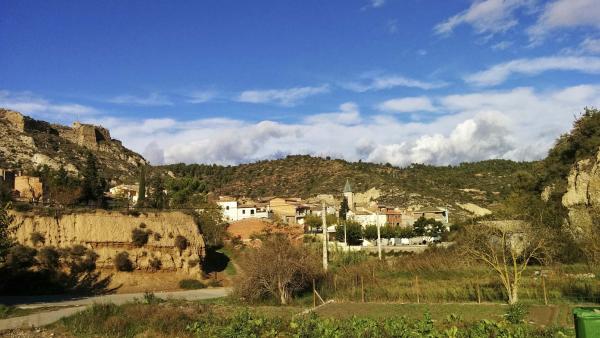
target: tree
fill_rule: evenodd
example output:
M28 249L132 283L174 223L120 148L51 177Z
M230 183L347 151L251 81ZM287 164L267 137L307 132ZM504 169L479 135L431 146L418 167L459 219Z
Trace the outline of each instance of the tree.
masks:
M350 209L349 208L348 201L346 197L344 197L340 205L339 218L342 220L346 220L347 214L347 213Z
M226 233L227 227L227 223L223 222L221 209L214 203L209 203L203 210L194 213L194 218L195 222L203 236L206 245L212 247L222 246Z
M370 240L378 239L377 238L377 226L375 225L369 225L365 227L364 232L364 238Z
M445 230L443 223L436 221L433 219L428 219L422 216L413 224L414 233L419 236L426 236L437 237L441 235Z
M469 258L485 263L499 277L508 297L508 304L514 304L518 302L518 293L523 273L532 259L543 263L547 257L546 252L547 239L544 231L540 231L528 223L520 221L496 221L489 224L472 224L465 226L461 242L462 252Z
M282 305L288 304L295 295L310 288L312 280L318 278L321 273L320 261L314 252L301 245L296 245L283 235L273 235L266 239L259 248L247 250L240 259L239 264L241 271L235 284L235 294L247 301L254 301L270 297L277 298Z
M346 233L346 239L348 245L358 245L362 244L363 232L362 227L359 223L352 221L347 221L342 224L339 224L336 228L336 240L340 242L344 242L344 230Z
M98 205L102 204L104 197L104 193L107 186L106 180L100 175L97 164L97 159L91 152L87 152L85 166L82 171L83 180L82 185L82 200L86 202L93 202Z
M146 194L146 169L145 165L140 166L139 185L137 201L137 207L143 207L145 202Z
M167 200L165 192L165 186L164 181L161 175L157 173L150 178L150 182L149 197L149 205L154 208L159 209L163 209L167 204Z
M14 217L7 212L10 207L10 203L5 205L0 205L0 266L4 264L7 255L9 250L13 245L13 242L9 235L9 227L12 222Z

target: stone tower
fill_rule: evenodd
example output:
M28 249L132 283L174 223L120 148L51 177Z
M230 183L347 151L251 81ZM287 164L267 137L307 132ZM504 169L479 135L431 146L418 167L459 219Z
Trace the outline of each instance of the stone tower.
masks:
M348 179L347 178L343 191L343 196L347 199L348 203L348 206L350 210L354 210L355 207L354 202L353 194L351 185Z

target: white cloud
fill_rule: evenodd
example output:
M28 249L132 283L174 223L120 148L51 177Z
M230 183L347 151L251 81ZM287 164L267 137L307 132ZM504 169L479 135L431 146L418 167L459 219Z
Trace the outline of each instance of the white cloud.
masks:
M382 7L386 2L386 0L370 0L371 6L375 8L380 7Z
M168 119L141 120L123 119L107 119L90 121L110 127L112 136L123 140L125 145L137 151L142 151L154 161L160 161L163 157L165 163L188 162L231 164L279 157L286 154L306 154L339 157L354 161L359 160L406 165L419 162L443 165L494 158L529 160L542 158L558 136L570 129L574 115L587 106L600 106L600 85L581 85L556 90L540 92L528 87L497 91L486 91L428 98L439 111L434 120L403 122L393 115L361 115L356 104L349 102L341 105L337 112L312 115L294 123L264 121L256 123L235 119L203 119L188 121Z
M492 49L495 50L505 50L512 46L513 44L513 42L509 41L501 41L491 46Z
M309 124L337 124L348 125L357 124L361 122L361 118L359 109L358 105L352 102L347 102L340 105L339 112L326 113L311 115L305 118L305 122Z
M39 97L29 92L12 92L4 90L0 90L0 107L6 108L25 113L34 117L58 120L62 120L67 118L71 119L75 119L80 116L91 115L97 113L95 109L91 107L75 103L55 103Z
M456 27L463 24L468 24L472 26L478 34L494 34L503 32L518 24L518 20L515 16L515 12L519 9L525 7L531 7L535 1L529 0L479 0L473 2L469 8L439 24L434 27L434 33L441 35L447 35L453 32Z
M580 48L583 52L586 52L592 54L600 54L600 38L598 39L587 38L581 43Z
M584 26L590 26L600 30L600 5L597 0L555 0L547 4L544 8L536 23L528 29L531 41L539 42L545 38L551 31L562 28L570 28Z
M384 75L380 76L366 76L362 81L356 82L349 82L341 84L342 87L356 92L376 91L389 89L397 87L409 87L422 89L426 90L444 87L447 84L440 82L427 82L413 79L398 75Z
M397 112L401 113L410 112L421 112L425 111L430 112L435 111L436 109L431 102L430 99L424 96L417 97L409 97L399 98L388 100L378 105L377 109L387 112Z
M147 96L123 95L114 97L108 100L108 102L119 104L137 106L169 106L174 104L167 96L159 93L151 93Z
M203 91L195 91L189 92L186 96L186 102L195 104L204 103L208 102L212 100L217 96L217 92L212 90L207 90Z
M577 71L585 73L600 74L600 57L557 56L545 57L526 59L519 59L508 62L495 65L486 70L469 75L464 79L469 83L480 86L491 86L499 84L505 81L514 74L527 75L535 75L543 72L556 70L569 71Z
M328 85L322 85L317 87L312 87L308 86L304 87L298 87L286 89L253 90L248 90L243 92L237 97L237 101L251 103L270 103L274 102L286 106L292 106L296 104L300 101L310 96L326 93L330 90Z

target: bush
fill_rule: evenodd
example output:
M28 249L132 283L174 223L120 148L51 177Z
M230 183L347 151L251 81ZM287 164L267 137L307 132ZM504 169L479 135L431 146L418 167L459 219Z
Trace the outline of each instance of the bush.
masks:
M186 250L189 244L188 241L184 236L178 235L175 239L175 247L176 247L181 251Z
M38 251L37 258L42 268L49 270L53 270L57 269L59 265L60 255L58 251L53 247L44 247Z
M45 238L43 234L39 232L32 232L30 235L30 239L34 246L36 246L40 243L44 244L45 242Z
M27 212L32 210L33 208L33 206L31 204L27 203L18 203L14 205L14 209L19 212Z
M133 271L133 264L129 258L129 254L126 252L119 252L115 257L115 266L118 271L130 272Z
M524 304L520 303L516 303L508 306L507 313L506 311L505 316L506 320L512 324L519 324L523 322L528 313L527 307Z
M212 279L208 281L208 286L213 287L222 287L222 281L216 279Z
M179 287L183 289L189 290L196 289L201 289L206 288L206 285L201 282L201 281L194 279L184 279L179 282Z
M149 235L148 232L137 228L136 228L132 230L132 241L135 246L140 247L145 246L143 245L147 244Z
M159 259L155 257L153 257L149 262L149 266L154 270L160 270L162 266L162 261Z
M154 240L156 241L160 241L162 239L162 235L158 233L154 233L153 236Z
M36 249L28 247L21 245L15 245L9 249L8 254L6 258L6 263L11 269L18 270L27 269L35 265L36 261L35 258L37 251Z

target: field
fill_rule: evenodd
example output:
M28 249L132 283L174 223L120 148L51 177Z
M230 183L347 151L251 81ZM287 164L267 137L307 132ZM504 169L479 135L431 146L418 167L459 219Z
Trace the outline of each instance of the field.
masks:
M216 303L185 302L135 303L121 306L109 305L97 305L81 313L65 319L48 328L58 336L156 337L324 337L413 337L427 335L433 337L460 337L464 336L487 337L491 334L504 336L510 333L513 337L564 336L573 336L569 315L570 306L532 307L525 324L511 324L502 318L507 306L497 304L469 305L453 304L440 305L414 304L367 304L349 303L329 304L318 309L315 314L301 314L305 308L297 306L260 306L248 307L221 300Z

